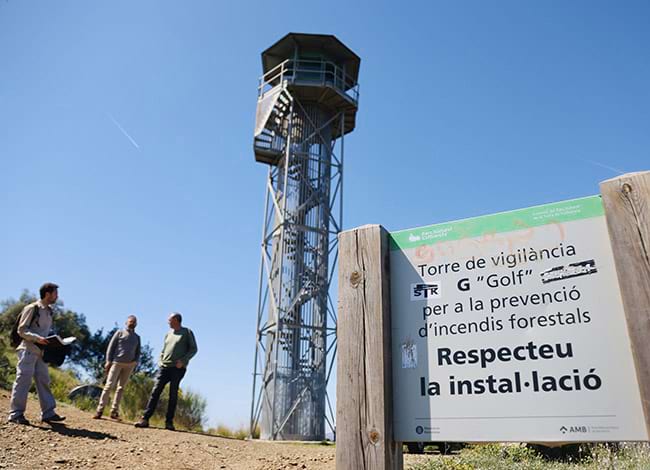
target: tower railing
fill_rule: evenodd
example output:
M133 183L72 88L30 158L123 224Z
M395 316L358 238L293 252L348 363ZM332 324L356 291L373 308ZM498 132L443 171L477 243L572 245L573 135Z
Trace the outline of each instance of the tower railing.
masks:
M281 83L301 85L324 86L331 87L353 102L353 104L358 105L359 93L359 84L353 79L340 67L331 61L308 59L288 59L274 67L259 79L258 98L263 98L264 94L271 90Z

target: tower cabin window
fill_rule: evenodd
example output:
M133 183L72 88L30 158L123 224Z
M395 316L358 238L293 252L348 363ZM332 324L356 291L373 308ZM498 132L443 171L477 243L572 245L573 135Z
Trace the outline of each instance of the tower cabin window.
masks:
M337 86L337 68L331 60L322 54L305 52L300 54L295 66L294 75L296 81L329 84L327 85Z

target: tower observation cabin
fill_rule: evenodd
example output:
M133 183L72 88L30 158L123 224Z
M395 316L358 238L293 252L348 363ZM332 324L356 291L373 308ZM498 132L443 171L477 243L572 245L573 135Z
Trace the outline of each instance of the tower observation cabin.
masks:
M334 415L327 391L336 349L336 312L328 291L338 258L337 236L342 228L344 137L355 128L359 97L358 77L361 59L333 35L289 33L262 53L263 74L259 82L253 146L256 161L268 165L260 270L251 423L251 434L259 426L262 439L287 440L323 440L326 436L326 423L335 432Z

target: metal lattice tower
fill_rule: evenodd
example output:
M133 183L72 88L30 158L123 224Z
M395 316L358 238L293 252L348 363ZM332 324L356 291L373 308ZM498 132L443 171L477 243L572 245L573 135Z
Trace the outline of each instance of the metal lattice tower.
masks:
M332 35L302 34L290 33L262 53L263 74L259 84L254 145L255 160L269 165L264 215L251 416L251 434L259 424L261 438L277 440L324 440L326 422L334 432L334 415L327 390L336 351L336 314L329 290L338 256L337 235L342 227L344 135L354 130L358 101L358 78L360 58Z

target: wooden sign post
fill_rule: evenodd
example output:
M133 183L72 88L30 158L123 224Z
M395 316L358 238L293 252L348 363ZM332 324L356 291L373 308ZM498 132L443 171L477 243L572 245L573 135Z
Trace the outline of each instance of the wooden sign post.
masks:
M399 361L393 355L394 347L391 343L391 300L389 235L380 225L368 225L340 233L339 238L340 267L339 277L337 400L337 440L336 461L338 470L399 470L403 469L402 442L396 442L393 432L393 361ZM650 337L650 171L623 175L601 183L602 207L595 198L591 198L605 214L631 347L634 370L629 366L633 378L635 369L644 421L638 422L636 436L644 435L643 422L650 437L650 349L647 342ZM557 442L565 442L562 436Z
M650 435L650 348L648 343L650 339L650 172L641 172L628 174L602 182L600 186L606 217L624 308L645 418L646 427Z
M388 248L388 234L380 225L368 225L339 234L339 249L340 259L339 274L337 340L338 348L337 377L337 411L336 468L342 470L402 470L402 445L393 440L392 425L392 377Z

